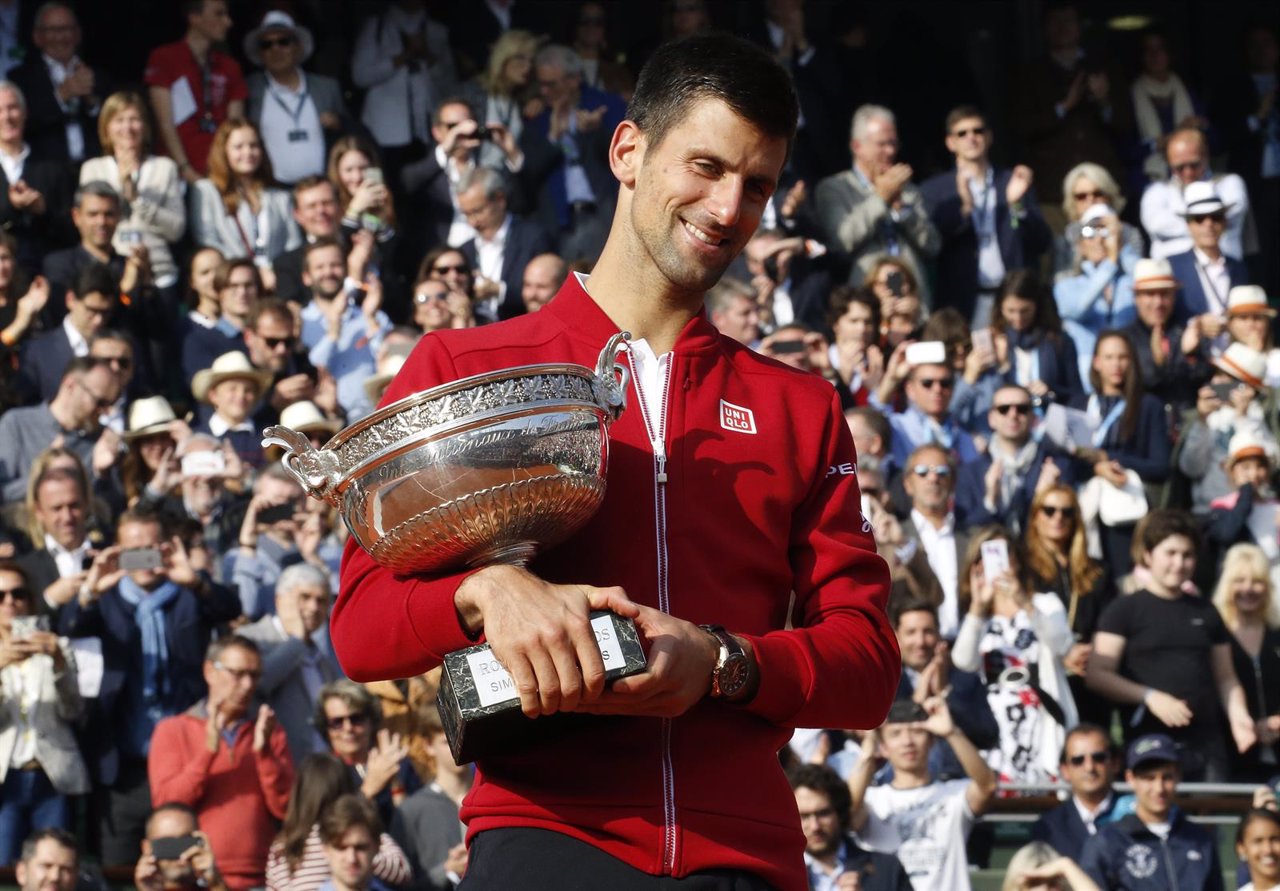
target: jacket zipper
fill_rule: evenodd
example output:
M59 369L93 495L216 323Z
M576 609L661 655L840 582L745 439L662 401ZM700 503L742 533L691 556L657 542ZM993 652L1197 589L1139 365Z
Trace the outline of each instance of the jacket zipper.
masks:
M1171 854L1168 844L1167 838L1161 838L1160 840L1165 863L1165 867L1169 876L1171 891L1176 891L1178 884L1177 872L1172 861Z
M665 439L668 401L674 358L673 352L659 360L660 397L658 417L651 417L643 392L642 373L633 374L643 418L654 456L655 530L657 561L658 608L665 613L670 613L668 574L667 526L666 513L667 455ZM671 752L672 721L665 717L661 721L662 748L661 753L664 823L663 852L663 872L668 875L674 871L677 852L677 832L675 808L674 773Z

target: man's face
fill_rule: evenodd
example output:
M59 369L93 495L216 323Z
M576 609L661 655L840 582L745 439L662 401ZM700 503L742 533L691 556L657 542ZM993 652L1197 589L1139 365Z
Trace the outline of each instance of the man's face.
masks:
M883 118L874 118L867 124L863 138L854 138L851 143L853 156L865 173L871 176L878 176L895 163L899 144L895 123Z
M284 28L275 28L261 34L259 38L259 47L264 68L273 74L282 74L291 71L296 65L300 48L293 32Z
M1153 328L1157 327L1164 328L1167 324L1172 315L1176 299L1176 289L1169 287L1135 289L1135 307L1140 320L1147 326Z
M840 816L832 806L829 796L819 791L802 786L794 789L802 830L805 836L806 853L815 857L826 857L836 852L843 840Z
M99 361L111 370L122 390L126 388L133 375L134 359L132 346L127 340L104 339L93 342L90 348L90 357Z
M253 328L246 328L244 334L251 362L255 367L275 373L283 372L287 368L295 342L292 323L270 313L262 313Z
M217 294L222 313L238 317L247 316L258 297L258 288L256 271L246 266L238 266L231 270L226 281L226 286Z
M1175 800L1177 786L1179 779L1179 770L1176 764L1168 762L1153 762L1139 765L1137 770L1126 770L1126 781L1132 785L1136 802L1138 816L1145 822L1166 822Z
M543 63L535 65L535 80L544 101L553 109L571 107L577 102L580 82L578 75L570 75L557 65Z
M1020 446L1027 441L1030 433L1032 404L1030 396L1022 389L1005 388L996 391L988 417L990 427L996 435Z
M952 127L946 138L946 147L958 160L973 163L985 160L990 144L990 136L984 120L978 117L960 119Z
M902 655L903 664L916 671L922 671L934 657L939 638L937 621L931 613L921 610L913 610L902 614L895 630Z
M26 114L14 89L0 89L0 142L14 144L22 141Z
M231 27L232 21L225 0L206 0L199 11L189 16L188 21L189 27L213 43L219 43L223 41Z
M300 584L291 591L276 595L291 598L296 606L306 633L311 634L319 630L324 624L328 616L330 604L330 595L328 590L321 586L312 584Z
M148 520L127 522L119 527L117 535L117 542L123 550L146 548L158 550L163 540L162 530L159 523ZM140 587L149 591L159 586L165 579L164 569L157 570L135 570L128 573L129 577Z
M87 340L105 325L107 319L116 308L115 298L95 291L85 294L83 298L78 298L72 293L68 293L67 308L71 325Z
M796 251L790 249L774 252L773 249L780 240L775 232L768 232L763 234L759 233L748 241L744 254L748 271L753 275L767 274L764 261L772 253L774 258L776 279L779 283L787 279L789 271L789 264Z
M227 646L215 662L205 662L203 666L204 677L208 686L209 702L218 704L222 713L233 719L244 716L248 709L261 674L261 660L259 655L241 646Z
M449 102L441 106L437 113L437 119L432 125L433 138L439 143L443 143L446 139L450 130L462 123L475 118L467 104L456 102ZM478 140L470 138L460 138L455 140L455 154L466 154L479 145Z
M862 416L858 414L850 414L845 417L854 442L856 452L859 458L870 457L884 457L879 454L884 445L879 436Z
M80 430L95 426L95 420L104 413L110 411L120 395L121 389L115 375L105 366L95 366L76 379L74 385L76 396L72 403L72 420Z
M1206 170L1207 156L1206 147L1202 137L1186 135L1177 137L1168 143L1166 155L1171 171L1176 179L1184 186L1202 178Z
M218 477L200 476L184 476L181 484L185 506L196 515L203 516L212 512L225 494L225 487L222 479Z
M208 401L226 421L236 424L242 423L249 417L258 400L259 394L256 382L243 378L232 378L221 381L208 390Z
M313 294L327 300L337 296L341 290L345 275L344 261L341 249L336 245L310 251L306 256L306 267L303 274L303 283L312 290Z
M296 199L295 219L307 235L316 238L334 236L340 216L340 211L334 187L326 181L299 192Z
M76 851L63 845L55 840L46 838L38 843L30 860L19 862L16 867L16 880L22 891L73 891L77 882L78 860Z
M76 17L69 9L51 7L41 17L35 29L33 41L40 50L58 62L64 65L71 61L80 43L81 33Z
M944 511L948 508L954 484L946 454L938 449L928 449L917 454L914 465L905 468L903 476L904 488L912 501L913 507L927 513L935 513Z
M948 414L954 383L954 373L947 365L921 365L915 367L910 374L905 388L906 394L911 403L926 415L939 421Z
M1226 225L1226 216L1225 211L1216 211L1212 213L1189 216L1187 220L1188 228L1195 246L1206 252L1218 246Z
M1189 539L1181 535L1173 535L1160 542L1146 554L1146 563L1154 581L1169 591L1178 591L1182 585L1194 575L1196 556L1195 546Z
M281 535L290 536L296 531L299 515L305 511L303 500L303 491L295 481L264 476L259 479L254 488L255 493L272 505L290 504L295 507L293 516L278 520L270 526L271 530Z
M365 888L371 875L373 856L377 849L375 841L366 826L357 825L350 828L335 845L325 844L322 848L335 882L340 888L349 889Z
M652 263L675 291L700 296L716 283L753 234L776 184L786 155L786 140L765 135L719 100L703 99L692 106L683 120L671 128L658 146L646 143L643 133L636 134L635 148L625 162L624 187L629 199L629 250L635 252L636 263Z
M1094 732L1084 732L1071 735L1065 746L1065 756L1061 768L1063 777L1071 787L1074 794L1082 798L1087 798L1104 794L1110 787L1114 773L1114 765L1108 740L1102 735Z
M72 550L80 546L85 539L87 524L87 504L80 486L72 480L52 478L41 483L36 492L35 507L35 517L41 528L65 549Z
M152 816L147 825L147 834L143 841L143 851L148 854L152 852L152 841L163 838L178 838L190 836L198 830L197 822L188 814L175 810L164 810ZM164 859L156 861L166 888L189 887L195 885L196 875L190 861Z
M426 746L428 751L435 763L437 776L446 775L451 775L459 777L465 776L471 769L469 764L460 765L456 763L449 745L447 734L442 731L434 732L428 730L426 736Z
M468 223L485 239L491 239L495 236L505 220L507 212L507 203L506 196L499 192L491 198L487 197L485 188L477 183L457 195L458 207Z
M880 733L882 755L888 760L895 770L918 771L926 765L932 736L921 726L909 723L884 724Z
M560 264L556 261L535 258L526 265L523 278L522 299L528 312L533 312L544 306L554 297L563 281Z
M714 313L711 320L720 332L745 345L755 342L759 336L759 313L755 301L742 296L734 296L726 309Z

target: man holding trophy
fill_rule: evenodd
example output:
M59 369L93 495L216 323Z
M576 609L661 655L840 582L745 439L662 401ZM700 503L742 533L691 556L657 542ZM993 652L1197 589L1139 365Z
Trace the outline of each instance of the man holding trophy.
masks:
M552 731L478 756L477 780L460 813L468 825L469 867L462 888L805 889L804 842L792 793L775 755L796 727L871 728L881 724L899 682L900 655L885 613L890 578L861 513L854 448L835 391L821 378L791 370L717 334L702 311L703 297L750 238L778 182L796 129L797 102L789 76L769 54L738 38L714 34L660 47L641 74L627 117L613 133L608 160L621 189L608 241L590 277L572 275L543 311L480 329L440 332L422 340L386 393L383 405L464 377L546 361L593 365L601 345L622 331L631 331L629 409L610 428L604 501L586 525L524 566L500 565L427 575L390 571L354 543L347 545L331 639L347 675L359 680L408 677L440 664L447 654L486 641L514 683L525 716ZM645 671L606 683L604 659L590 615L602 609L634 621L648 658Z

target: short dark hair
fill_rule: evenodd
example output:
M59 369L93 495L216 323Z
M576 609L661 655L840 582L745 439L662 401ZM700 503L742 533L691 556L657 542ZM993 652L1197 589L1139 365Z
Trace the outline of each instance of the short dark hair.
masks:
M322 843L329 846L337 845L349 830L357 826L365 826L376 846L382 831L381 822L375 805L362 795L348 793L337 798L322 812L319 823L319 832Z
M891 705L886 716L885 724L917 723L928 719L928 714L922 705L909 698L895 700Z
M261 651L256 642L247 637L233 633L213 640L208 646L205 653L204 662L216 663L227 649L237 648L261 657Z
M834 329L836 322L846 314L850 306L855 303L866 307L870 313L870 324L873 334L873 340L879 337L882 316L880 301L869 288L859 288L845 283L832 289L828 297L827 323L830 328Z
M1070 743L1073 738L1084 735L1098 734L1106 740L1109 754L1113 754L1113 744L1107 731L1099 725L1091 722L1081 722L1069 729L1066 733L1061 751L1059 764L1067 763L1067 750Z
M111 270L105 264L93 262L81 270L77 275L72 287L72 292L77 300L84 300L89 293L99 293L113 301L118 300L119 284Z
M1160 508L1150 512L1140 520L1134 532L1134 551L1140 554L1147 554L1168 538L1179 536L1185 537L1198 549L1200 538L1200 532L1195 520L1190 513L1179 509L1169 508Z
M256 331L256 327L260 319L264 317L272 317L292 327L294 318L293 314L285 300L274 297L260 299L251 310L246 320L246 329Z
M826 796L832 809L836 812L842 832L848 829L851 819L852 798L849 787L836 771L824 764L800 764L792 769L787 775L792 789L806 788Z
M771 53L751 42L729 34L714 33L694 36L665 44L653 52L641 71L626 115L645 133L651 147L660 144L670 129L680 123L697 101L710 98L721 100L740 116L768 135L785 139L789 150L795 136L799 103L790 75Z
M315 174L304 177L293 185L292 192L296 204L297 198L301 193L320 186L328 186L334 193L336 199L337 190L333 183L326 177L318 174Z
M938 622L938 611L936 606L926 600L912 598L900 600L891 606L890 615L892 627L896 630L905 614L913 612L924 612L929 614L934 620L936 626Z
M100 361L90 356L75 356L67 364L60 379L60 382L72 377L80 378L88 372L98 367L102 367Z
M970 104L962 104L951 110L946 117L944 134L949 136L953 127L962 120L973 118L977 118L983 121L984 127L987 123L986 115L977 106Z
M340 241L336 237L330 236L325 236L316 239L307 246L304 252L303 266L304 270L306 269L311 255L315 252L324 249L336 247L345 256L345 252Z
M34 832L25 839L22 845L20 859L24 864L29 862L34 858L39 842L46 840L51 840L76 854L78 863L79 850L76 838L65 830L58 828L46 828Z
M159 526L163 531L166 524L165 516L155 509L142 506L137 506L124 510L118 517L116 523L117 531L128 524L145 524Z

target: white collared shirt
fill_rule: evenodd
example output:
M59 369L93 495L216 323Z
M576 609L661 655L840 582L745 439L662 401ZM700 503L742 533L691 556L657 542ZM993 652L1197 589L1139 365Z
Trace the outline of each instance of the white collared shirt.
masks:
M252 421L248 419L233 425L216 412L210 418L208 424L211 434L217 438L221 438L231 432L245 432L254 433L256 429Z
M64 316L62 325L70 344L74 354L77 357L84 357L89 355L90 350L88 342L78 330L73 326L69 315Z
M939 631L942 637L950 639L955 637L959 628L958 597L957 593L958 573L957 545L954 532L955 518L953 513L949 513L941 529L937 529L923 514L913 508L910 515L929 564L940 584L944 597L939 609Z
M506 285L502 278L502 271L506 240L513 216L509 213L491 240L485 239L477 232L475 236L475 244L477 255L477 272L485 278L498 284L499 292L497 296L478 302L476 307L477 315L496 320L498 309L505 297Z
M816 859L806 851L803 856L809 878L812 891L834 891L837 887L836 882L845 871L844 860L847 855L847 845L842 840L836 853L836 863L829 873L827 866Z
M271 160L274 174L283 183L294 183L308 176L323 174L325 167L325 142L318 111L314 100L309 94L306 76L299 68L299 83L297 89L291 89L278 82L268 73L263 97L260 124L264 146ZM296 138L290 138L295 133L300 135Z
M11 156L0 149L0 167L3 171L8 183L12 185L22 179L26 161L30 154L30 146L24 142L21 152L16 156Z
M1112 794L1108 794L1107 798L1100 804L1096 810L1090 811L1074 794L1071 799L1089 835L1095 835L1097 831L1096 820L1110 808L1113 798Z
M1212 260L1197 247L1193 251L1201 284L1204 291L1209 314L1225 316L1227 299L1231 286L1230 277L1226 268L1225 253L1216 260Z
M73 56L69 65L64 65L46 54L42 55L54 87L54 97L66 116L65 129L69 156L74 161L83 160L85 155L85 143L83 130L78 120L73 116L83 99L77 98L65 103L57 94L57 89L81 63L78 57Z
M772 296L772 309L773 331L790 324L795 320L794 305L790 291L793 285L792 279L789 275L784 281L780 283L774 288Z
M46 533L44 537L44 547L54 559L60 578L67 578L83 572L84 559L90 551L90 545L87 539L74 549L70 550L65 549L50 535Z
M995 185L994 170L988 166L983 178L969 177L968 182L974 208L971 214L979 247L977 261L979 286L986 289L998 288L1007 270L1000 249L996 222L999 197Z

